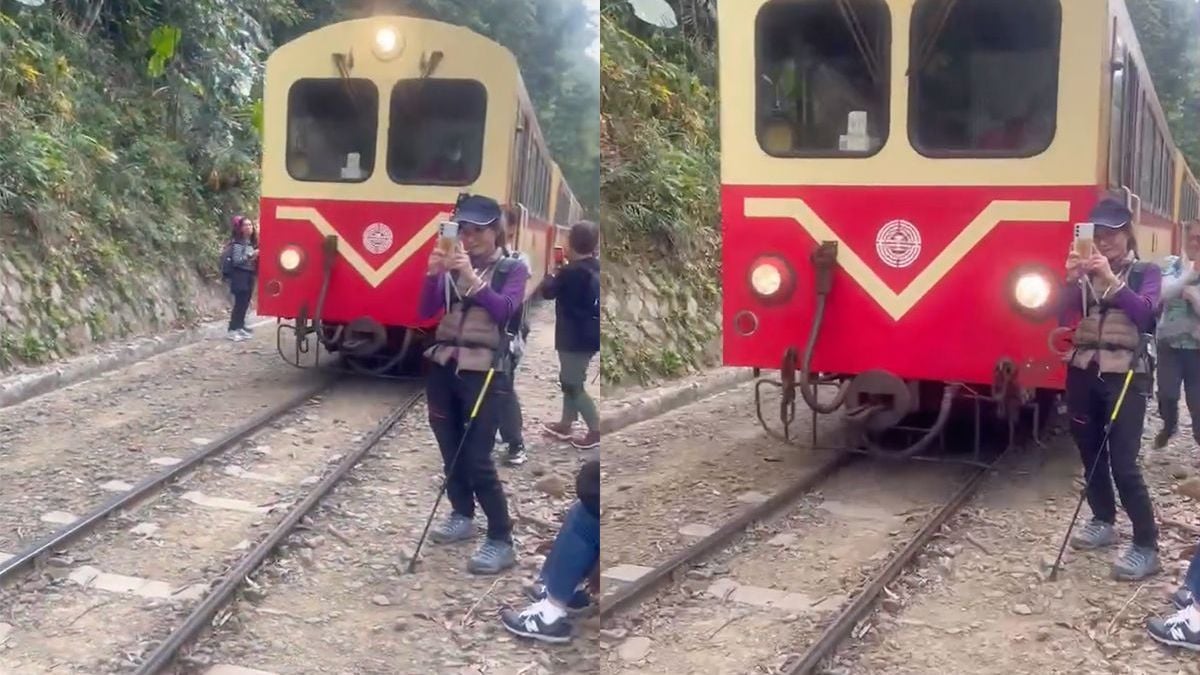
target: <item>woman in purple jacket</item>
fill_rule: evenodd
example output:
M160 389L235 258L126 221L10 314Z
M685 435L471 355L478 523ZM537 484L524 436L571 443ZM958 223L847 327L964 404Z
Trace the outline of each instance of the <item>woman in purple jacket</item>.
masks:
M427 400L430 422L442 454L447 483L446 492L453 510L446 520L430 533L433 543L449 543L471 539L475 532L474 513L477 500L487 519L487 538L468 564L468 571L477 574L496 574L516 564L506 500L492 457L502 397L510 390L495 379L506 377L498 367L472 423L471 414L485 385L487 374L503 356L504 342L501 330L521 305L529 272L523 265L505 264L502 213L496 200L476 195L461 199L453 216L459 227L459 245L448 254L437 246L431 255L420 299L419 315L427 320L446 310L436 330L434 343L424 355L432 362L427 381Z

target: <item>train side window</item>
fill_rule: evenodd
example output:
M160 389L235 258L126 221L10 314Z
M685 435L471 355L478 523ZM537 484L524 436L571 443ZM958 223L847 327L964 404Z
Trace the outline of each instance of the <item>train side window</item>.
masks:
M868 156L877 153L887 141L889 130L891 15L884 0L810 0L803 2L773 0L762 6L756 19L756 134L763 151L775 157Z
M483 150L487 107L487 90L479 81L465 79L410 79L397 82L391 95L388 149L388 172L394 182L402 184L467 186L478 179L482 171Z
M1125 127L1126 103L1126 74L1128 62L1125 45L1117 33L1117 21L1113 19L1112 61L1110 121L1109 137L1109 186L1116 189L1122 186L1121 164L1122 160L1122 134Z
M365 79L300 79L289 88L287 133L286 168L292 179L302 181L333 182L364 182L374 171L378 127L379 95L375 83Z
M1032 157L1048 149L1056 134L1060 44L1063 17L1059 0L957 0L918 0L912 16L910 63L910 141L925 156Z

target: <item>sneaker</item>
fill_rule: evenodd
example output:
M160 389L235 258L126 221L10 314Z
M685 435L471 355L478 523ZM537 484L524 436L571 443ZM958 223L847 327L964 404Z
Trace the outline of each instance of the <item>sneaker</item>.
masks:
M1088 550L1110 546L1116 543L1117 537L1113 525L1097 520L1092 520L1075 534L1070 541L1075 549Z
M487 539L468 562L468 572L479 575L495 575L515 565L516 560L514 547L511 543Z
M507 631L516 635L545 642L560 644L570 642L572 633L572 628L563 610L553 606L547 599L532 605L519 613L507 608L501 612L501 622Z
M571 440L572 446L579 450L588 450L596 448L600 446L600 433L597 431L589 431Z
M542 428L545 434L564 441L570 441L572 436L572 430L571 425L559 423L545 423Z
M528 460L526 449L522 446L509 447L509 449L505 461L508 466L516 467L525 464Z
M253 332L248 328L244 328L239 330L244 337L248 339L253 337Z
M592 604L591 598L586 591L582 589L578 589L567 604L566 610L568 615L575 616L582 614L588 611ZM538 602L548 599L548 593L545 585L539 582L525 588L525 595L533 601Z
M475 534L475 527L473 519L452 512L443 523L434 528L430 536L431 540L436 543L443 544L452 543L469 539Z
M1174 592L1169 596L1172 604L1178 609L1185 609L1193 604L1193 594L1186 588L1180 588Z
M227 339L231 341L238 342L246 340L247 338L244 334L236 330L228 331L227 335Z
M1161 449L1166 447L1175 433L1175 429L1164 428L1157 434L1153 440L1153 449Z
M1157 551L1139 546L1133 545L1128 547L1117 561L1113 564L1113 575L1116 580L1135 581L1143 579L1159 571L1160 565Z
M1200 651L1200 610L1194 604L1186 607L1166 619L1151 619L1146 626L1151 638L1161 643L1194 651Z

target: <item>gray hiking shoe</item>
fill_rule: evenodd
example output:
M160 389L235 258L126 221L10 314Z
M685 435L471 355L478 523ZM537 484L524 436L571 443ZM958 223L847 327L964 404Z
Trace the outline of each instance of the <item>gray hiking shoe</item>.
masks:
M1178 609L1185 609L1193 604L1193 596L1190 590L1185 587L1175 590L1169 597L1172 604Z
M475 526L473 520L456 513L451 513L445 521L434 528L430 536L431 540L436 543L445 544L461 541L471 538L475 533Z
M1143 579L1159 571L1160 565L1158 554L1155 550L1134 545L1127 548L1113 566L1113 575L1117 580L1136 581Z
M1110 546L1116 543L1117 537L1113 525L1096 520L1092 520L1072 537L1071 542L1072 546L1077 549L1088 550Z
M511 543L487 539L480 548L471 558L468 563L468 572L479 575L493 575L498 574L504 570L515 565L515 550Z

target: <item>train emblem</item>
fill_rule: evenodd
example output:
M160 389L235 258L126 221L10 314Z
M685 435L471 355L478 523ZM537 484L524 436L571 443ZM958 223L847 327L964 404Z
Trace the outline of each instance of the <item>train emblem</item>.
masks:
M919 257L921 250L921 235L913 224L904 220L894 220L885 224L880 230L876 238L876 250L879 257L884 263L894 268L904 268L910 266Z
M376 222L370 225L366 228L363 234L363 245L366 250L377 255L385 253L392 247L394 239L392 230L386 224Z

